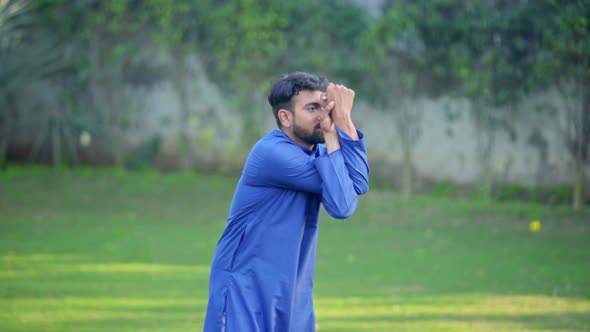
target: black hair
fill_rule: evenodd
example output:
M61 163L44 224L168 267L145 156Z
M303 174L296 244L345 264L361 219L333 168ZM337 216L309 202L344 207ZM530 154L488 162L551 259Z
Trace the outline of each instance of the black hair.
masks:
M285 109L293 112L291 101L293 96L297 95L301 90L322 91L326 91L328 83L328 80L324 77L302 72L295 72L284 75L279 79L272 82L270 92L268 97L268 101L271 107L277 123L278 127L281 128L281 123L278 116L278 111L281 109Z

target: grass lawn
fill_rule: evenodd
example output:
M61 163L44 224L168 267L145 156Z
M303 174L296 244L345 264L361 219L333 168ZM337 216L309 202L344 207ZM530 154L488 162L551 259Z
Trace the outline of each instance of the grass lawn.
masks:
M348 221L337 221L323 214L318 249L315 289L315 304L319 331L590 331L590 216L589 211L574 213L567 207L550 207L520 203L487 204L475 199L458 200L421 196L406 202L392 193L374 191L360 199L356 214ZM28 332L35 331L200 331L206 304L209 266L216 243L222 231L237 179L193 174L160 175L155 173L130 174L108 170L51 171L37 168L12 168L0 174L0 331ZM541 232L531 232L528 225L534 219L542 222Z

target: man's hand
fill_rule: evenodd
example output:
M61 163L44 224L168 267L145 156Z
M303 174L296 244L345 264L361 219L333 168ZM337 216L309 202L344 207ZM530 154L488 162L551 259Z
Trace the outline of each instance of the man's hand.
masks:
M328 104L322 107L322 113L319 117L320 124L320 128L324 136L325 142L327 148L327 152L330 153L339 149L340 147L338 135L335 123L332 118L331 114L333 110L335 105L335 101L330 101Z
M359 138L355 127L352 121L351 114L353 106L355 94L353 90L341 85L337 85L330 83L327 88L326 94L322 95L325 102L334 101L334 108L331 113L331 116L337 128L343 131L347 134L354 140L358 140Z

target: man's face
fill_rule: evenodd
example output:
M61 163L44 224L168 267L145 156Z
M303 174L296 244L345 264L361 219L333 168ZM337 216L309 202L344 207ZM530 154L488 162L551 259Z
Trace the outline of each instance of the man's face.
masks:
M320 123L318 117L322 115L321 102L322 91L314 90L303 90L292 98L292 106L294 111L293 126L293 134L300 140L307 145L313 145L325 142L323 133L320 128Z

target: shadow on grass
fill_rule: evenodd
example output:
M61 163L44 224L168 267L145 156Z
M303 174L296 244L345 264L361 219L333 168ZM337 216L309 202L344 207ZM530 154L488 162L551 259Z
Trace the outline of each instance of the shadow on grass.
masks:
M136 331L147 330L176 331L197 330L201 327L206 305L206 284L208 279L209 267L202 265L186 265L140 262L108 262L87 256L38 254L26 255L12 255L4 257L0 264L0 331Z
M4 286L0 294L0 330L15 331L174 331L197 330L201 328L206 306L208 267L200 265L181 265L141 262L107 262L87 256L35 254L5 256L0 273L0 280ZM586 299L566 298L536 295L462 294L433 295L423 293L392 297L328 297L316 296L316 309L320 331L445 331L488 331L535 330L584 331L590 327L590 302Z
M587 314L565 314L513 315L463 315L459 314L443 315L425 315L403 316L388 315L377 317L341 318L318 318L318 325L321 331L337 331L341 332L364 331L588 331L590 325Z

